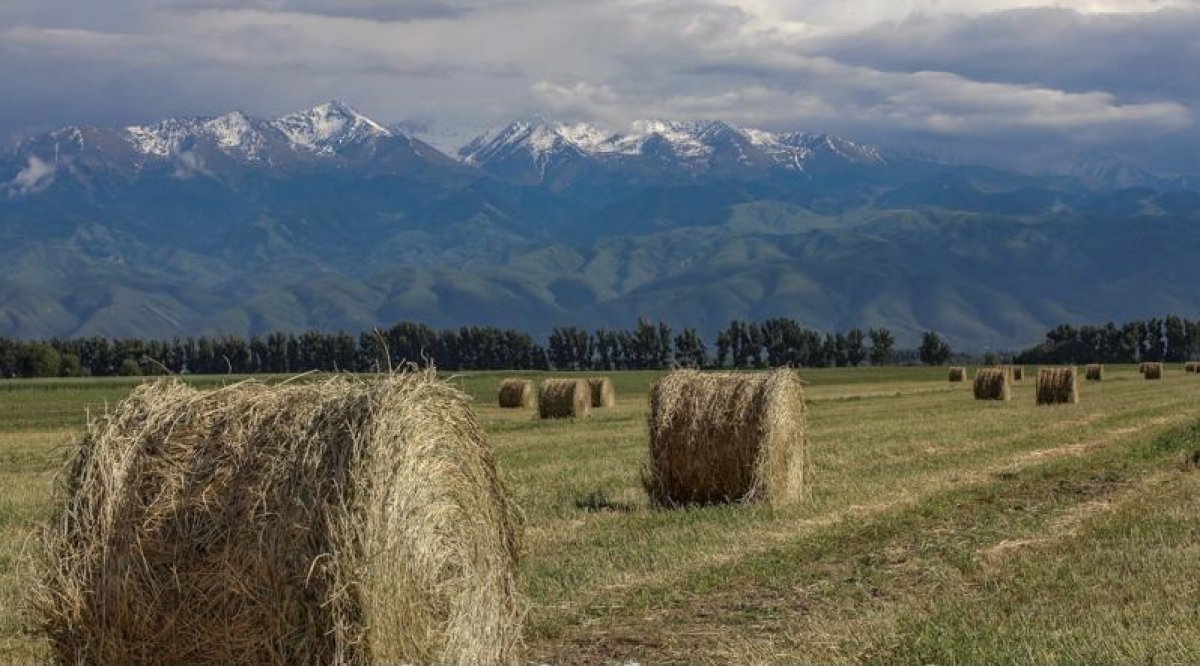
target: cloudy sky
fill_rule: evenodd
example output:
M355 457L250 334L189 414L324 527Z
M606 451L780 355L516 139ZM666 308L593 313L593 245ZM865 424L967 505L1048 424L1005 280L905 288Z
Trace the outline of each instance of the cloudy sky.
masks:
M1160 172L1200 171L1194 156L1200 148L1200 0L514 0L343 0L335 3L316 0L5 0L0 6L0 137L71 123L113 125L152 121L170 115L211 115L236 108L267 117L335 98L346 100L382 123L413 119L448 126L482 127L532 113L563 120L588 120L618 130L637 118L714 118L767 128L838 132L885 145L913 148L940 155L1036 168L1080 153L1111 154Z

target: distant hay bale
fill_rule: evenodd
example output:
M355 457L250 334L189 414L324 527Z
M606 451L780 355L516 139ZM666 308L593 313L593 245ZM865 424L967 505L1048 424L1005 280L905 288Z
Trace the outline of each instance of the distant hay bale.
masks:
M1009 372L1002 368L989 368L977 370L973 387L975 400L995 400L1008 401L1011 396Z
M591 406L597 408L609 408L614 406L616 402L614 385L610 379L606 377L592 378L588 380L591 399Z
M1010 366L1011 373L1011 377L1013 381L1023 381L1023 366L1016 365L1014 366Z
M811 485L803 387L794 371L782 369L764 373L704 373L693 370L674 371L658 382L651 390L650 437L650 460L642 478L652 502L665 506L698 503L754 501L780 506L803 497Z
M269 386L255 381L199 392L174 379L142 386L88 428L66 476L64 509L43 535L43 577L31 594L31 613L57 664L229 664L516 663L522 613L514 580L518 545L510 509L489 446L464 394L424 371L371 381L339 377L327 381Z
M1149 380L1162 380L1164 372L1163 364L1158 362L1145 363L1145 369L1143 373L1144 379Z
M548 379L542 382L539 388L538 399L539 416L543 419L572 418L583 418L589 414L592 403L591 389L587 381L580 379L563 379Z
M1073 366L1065 368L1040 368L1036 380L1036 404L1041 405L1066 404L1075 404L1079 401L1076 370Z
M967 378L967 369L964 367L953 366L949 368L948 378L950 382L964 382Z
M1186 362L1185 365L1185 372L1190 373L1200 373L1200 362Z
M1103 381L1104 366L1100 364L1090 364L1085 367L1085 380L1090 381Z
M537 398L533 382L525 379L509 378L501 382L498 393L498 403L500 408L531 408L535 406Z

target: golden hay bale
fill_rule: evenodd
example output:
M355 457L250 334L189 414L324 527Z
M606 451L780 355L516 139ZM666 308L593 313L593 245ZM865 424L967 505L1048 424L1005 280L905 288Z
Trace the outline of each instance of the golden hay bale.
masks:
M538 399L539 416L543 419L566 418L582 418L588 416L592 403L591 389L588 382L582 379L546 379L539 388Z
M1163 364L1158 362L1145 363L1145 369L1143 373L1144 379L1149 380L1162 380L1164 371Z
M1090 364L1085 367L1085 380L1090 381L1103 381L1104 366L1100 364Z
M606 377L588 379L591 399L591 406L597 408L606 408L613 407L616 402L614 385L610 379Z
M1009 373L1004 368L989 368L977 370L973 387L975 400L996 400L1007 401L1011 397Z
M808 494L811 478L806 427L806 409L802 385L794 371L782 369L764 373L703 373L689 369L672 372L652 387L651 396L649 463L643 474L643 483L652 501L663 506L734 501L757 501L780 506Z
M1040 368L1036 380L1036 404L1041 405L1066 404L1075 404L1079 400L1076 369L1072 367L1065 368Z
M174 379L141 386L107 415L90 424L66 477L64 510L44 534L44 576L31 595L33 616L59 664L225 664L516 663L522 614L514 579L518 545L510 509L488 445L464 394L435 379L431 371L397 375L375 382L339 377L323 382L269 386L255 381L199 392Z
M949 368L948 378L950 382L964 382L967 378L967 369L964 367L953 366Z
M498 392L498 403L500 408L531 408L535 406L537 398L533 382L525 379L509 378L501 382Z

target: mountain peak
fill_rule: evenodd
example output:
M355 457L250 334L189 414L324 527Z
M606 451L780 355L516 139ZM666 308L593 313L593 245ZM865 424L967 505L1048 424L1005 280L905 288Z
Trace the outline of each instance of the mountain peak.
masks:
M272 126L284 134L292 145L321 154L331 154L340 146L357 143L374 138L393 136L392 132L382 125L369 118L350 105L338 100L333 100L304 111L285 115L272 122Z

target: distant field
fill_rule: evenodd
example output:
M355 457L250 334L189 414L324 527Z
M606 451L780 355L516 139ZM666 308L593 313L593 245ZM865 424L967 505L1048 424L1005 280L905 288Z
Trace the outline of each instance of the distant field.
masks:
M1081 405L1046 408L1033 406L1033 366L1009 403L974 402L969 383L949 384L943 368L805 370L816 481L811 501L785 510L732 506L669 511L649 509L638 478L646 452L646 392L658 373L613 373L620 404L580 422L539 422L531 412L494 408L494 389L501 377L539 373L469 373L452 379L472 395L498 454L502 474L525 515L521 584L531 606L525 632L529 660L541 663L771 663L1200 662L1200 471L1186 461L1200 446L1200 377L1170 366L1164 382L1143 381L1132 367L1108 366L1103 384L1083 384ZM44 656L44 646L21 631L22 557L34 526L50 517L50 486L86 416L120 400L136 382L113 380L0 380L0 663L26 663ZM218 384L228 378L198 378L197 383Z

